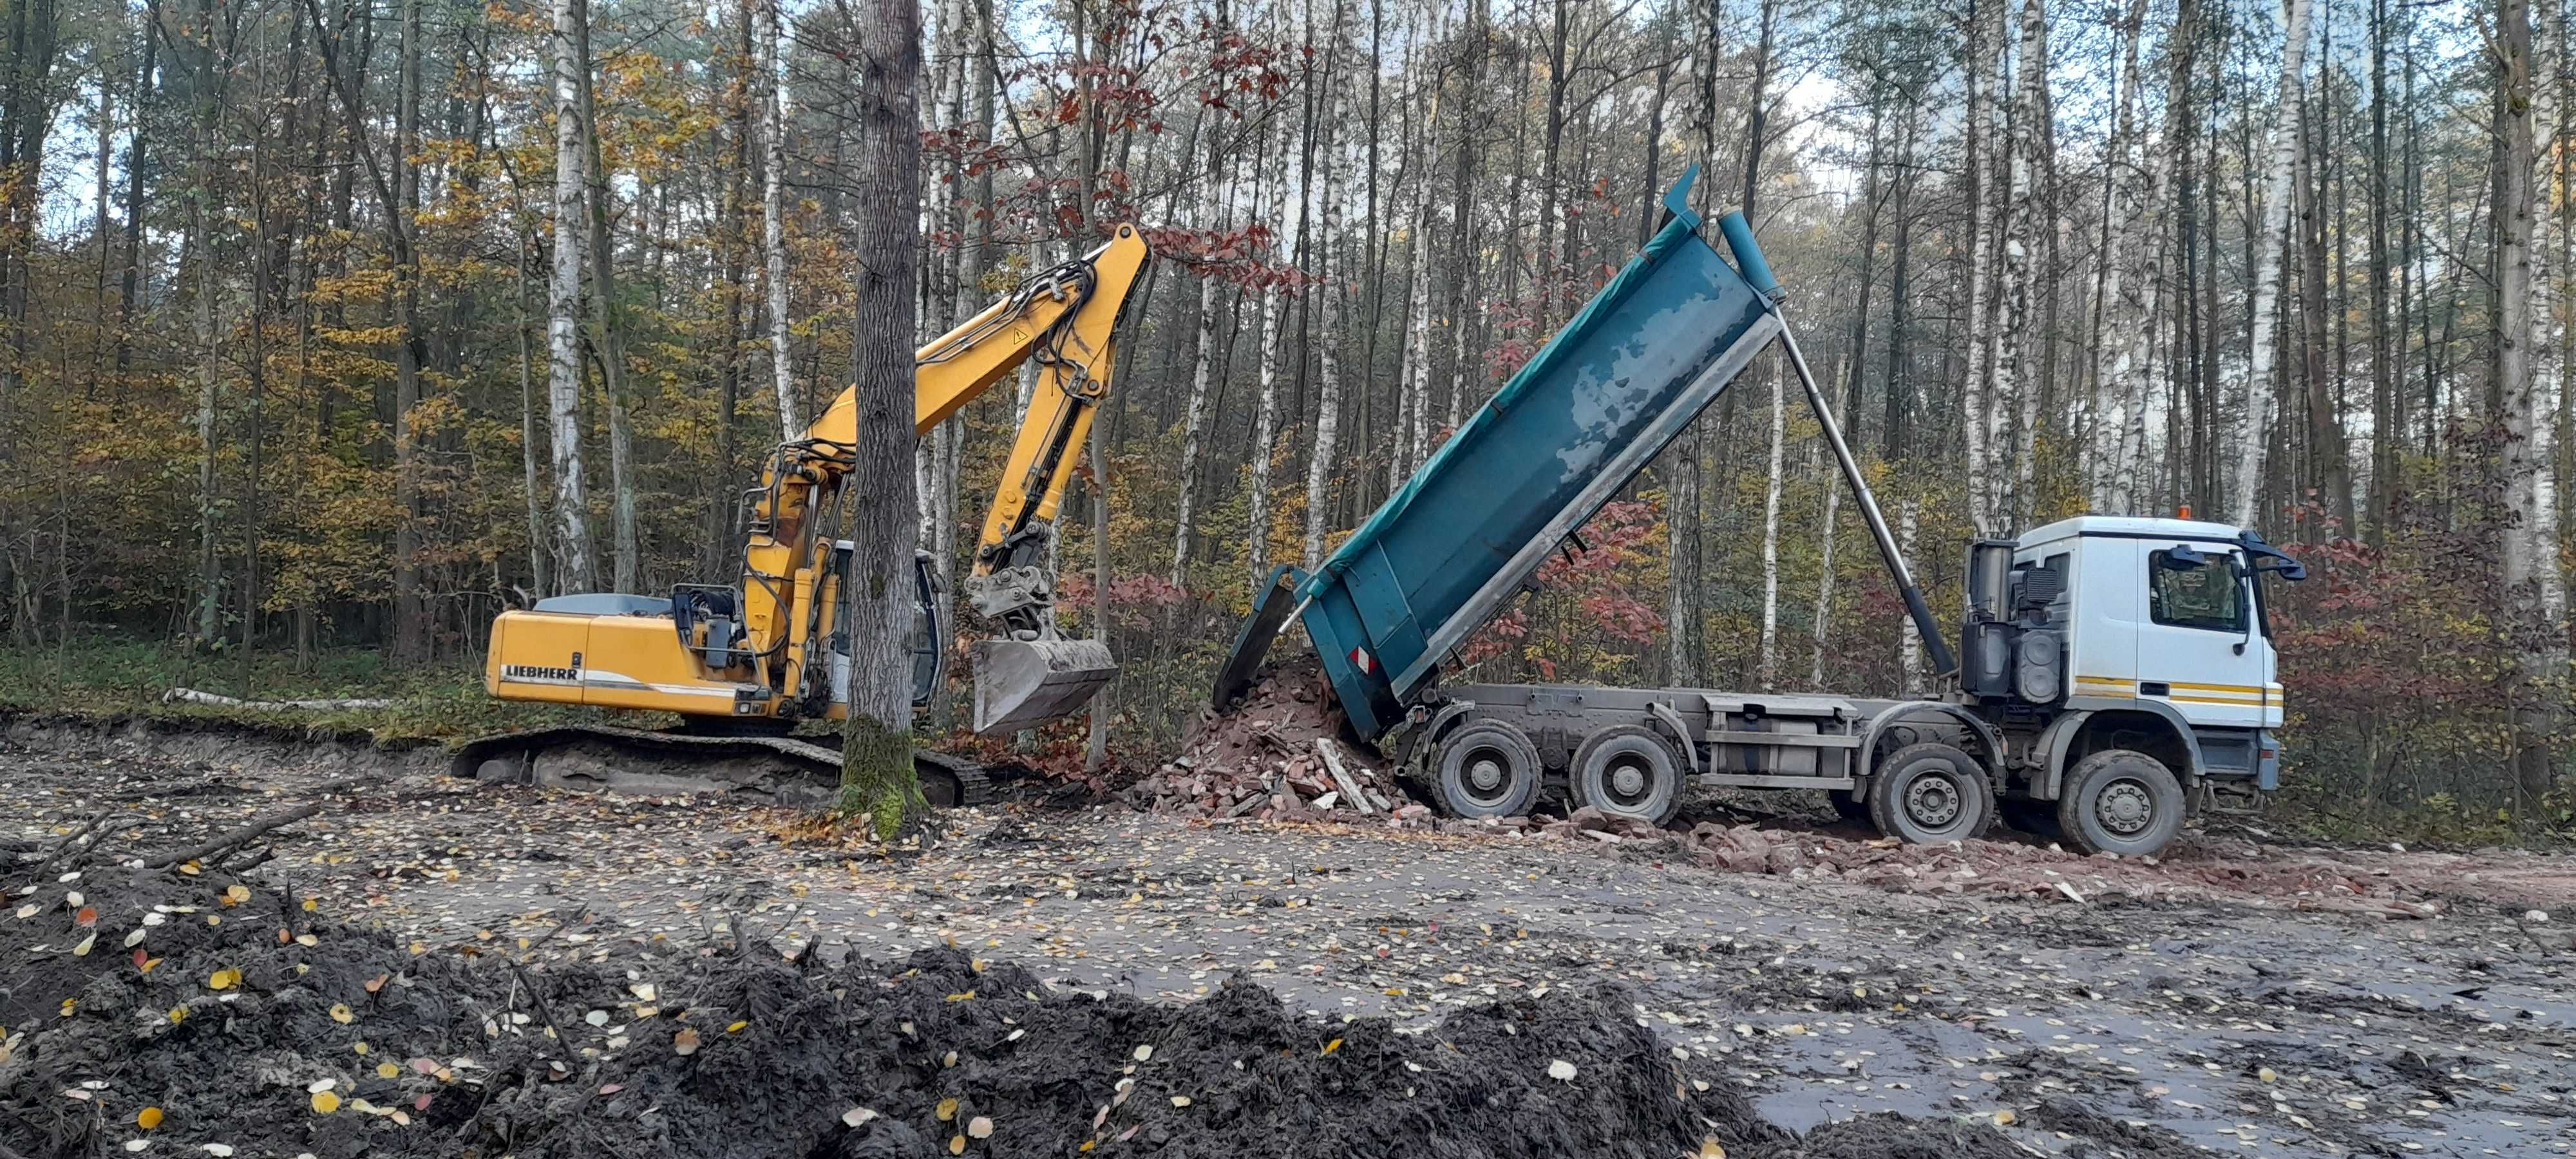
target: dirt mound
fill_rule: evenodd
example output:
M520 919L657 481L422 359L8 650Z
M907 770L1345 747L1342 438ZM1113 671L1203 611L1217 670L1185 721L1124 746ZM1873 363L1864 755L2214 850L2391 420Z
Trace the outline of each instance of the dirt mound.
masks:
M268 1155L772 1156L1101 1155L1500 1156L1697 1154L1709 1140L1736 1156L1913 1154L1915 1129L1869 1128L1876 1143L1816 1151L1757 1118L1741 1091L1701 1058L1676 1055L1640 1024L1624 989L1564 990L1461 1010L1419 1035L1378 1019L1332 1022L1293 1016L1265 989L1230 984L1203 1002L1151 1005L1114 993L1054 992L1026 972L943 949L917 953L901 968L861 960L836 968L781 958L764 943L548 962L526 952L549 948L479 938L455 947L400 943L312 908L292 890L218 875L112 867L12 885L1 922L0 1152L35 1159L163 1149Z
M1128 802L1146 810L1190 816L1294 820L1375 818L1427 825L1430 809L1411 801L1373 752L1343 740L1343 721L1316 660L1304 658L1265 665L1248 691L1223 714L1204 710L1185 735L1180 753L1129 788Z

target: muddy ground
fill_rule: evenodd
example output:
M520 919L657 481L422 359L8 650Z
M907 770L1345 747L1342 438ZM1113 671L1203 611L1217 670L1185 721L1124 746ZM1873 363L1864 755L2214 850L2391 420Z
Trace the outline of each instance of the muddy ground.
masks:
M1250 1022L1292 1054L1340 1024L1351 1044L1461 1040L1467 1025L1547 1027L1515 1056L1516 1030L1476 1040L1523 1072L1584 1049L1577 1071L1637 1085L1646 1059L1681 1076L1672 1131L1705 1130L1739 1154L1898 1154L1869 1112L1911 1115L1919 1155L2002 1154L2554 1155L2576 1146L2576 1009L2567 974L2576 919L2576 861L2523 854L2314 850L2207 834L2160 866L2068 864L2027 841L1999 840L1968 852L1887 852L1856 830L1770 826L1774 872L1729 872L1697 865L1688 845L1488 833L1408 833L1175 819L1022 804L949 814L938 847L889 859L797 835L795 815L711 800L593 797L454 782L435 755L19 723L0 747L0 845L40 851L112 805L102 862L180 847L255 817L314 802L317 814L276 831L275 857L238 875L258 899L312 897L311 921L386 961L480 963L482 1014L529 1010L492 963L524 958L558 1008L603 1001L647 971L686 992L727 961L773 963L772 945L848 993L884 992L830 1024L855 1035L907 1000L944 1008L959 958L1025 971L1032 1003L1087 1002L1131 1024L1210 1029L1245 1022L1261 988L1286 1000L1283 1022ZM974 1144L993 1153L1072 1153L1080 1140L1170 1154L1225 1152L1158 1087L1163 1104L1138 1137L1028 1125ZM68 954L68 926L38 939L7 935L5 1034L64 1015L30 985L38 956ZM1395 1049L1363 1071L1299 1067L1265 1082L1337 1084L1332 1116L1390 1114ZM979 1078L1026 1114L1113 1098L1123 1045L1092 1046L1071 1086L1045 1094ZM885 1085L885 1114L937 1147L936 1073ZM1977 889L1998 863L2086 882L2073 892ZM854 1087L757 1103L837 1116L865 1095ZM1461 1132L1495 1117L1454 1099L1409 1122ZM663 1082L681 1065L659 1042L628 1065ZM131 1126L81 1136L100 1155L140 1134ZM482 1017L441 1022L462 1056ZM1635 1110L1615 1099L1582 1103L1574 1119ZM1600 1030L1622 1010L1646 1047ZM710 1018L748 1000L692 994ZM920 952L930 982L907 990L901 972ZM637 1024L632 993L614 1004L616 1027ZM809 1091L816 1079L780 1072L775 1086ZM857 1127L826 1137L855 1155ZM155 1148L220 1141L169 1134ZM1867 860L1871 873L1816 871Z

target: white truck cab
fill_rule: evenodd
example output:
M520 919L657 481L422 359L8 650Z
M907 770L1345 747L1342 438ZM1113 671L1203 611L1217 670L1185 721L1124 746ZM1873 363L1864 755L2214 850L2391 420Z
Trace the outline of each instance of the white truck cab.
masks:
M2115 838L2126 825L2163 830L2167 787L2155 776L2105 785L2078 774L2090 755L2113 752L2142 754L2165 766L2195 805L2251 804L2278 782L2278 752L2271 731L2284 723L2283 695L2264 605L2263 576L2303 577L2301 566L2248 530L2191 519L2085 516L2048 523L2012 540L1984 540L1970 548L1961 676L1961 697L1996 729L2008 754L2001 799L2066 802L2073 795L2088 796L2068 809ZM2086 844L2116 850L2120 842L2095 840Z

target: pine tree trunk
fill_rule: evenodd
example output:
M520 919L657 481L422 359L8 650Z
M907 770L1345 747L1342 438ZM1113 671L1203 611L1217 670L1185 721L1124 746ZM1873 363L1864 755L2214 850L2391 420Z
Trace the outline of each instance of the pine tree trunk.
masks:
M2272 125L2259 232L2252 240L2256 273L2250 296L2251 348L2244 393L2245 405L2231 494L2233 523L2252 527L2260 497L2264 451L2271 436L2275 393L2273 380L2279 351L2278 321L2282 258L2290 206L2291 186L2299 150L2298 125L2310 0L2289 0L2279 78L2279 103Z
M847 601L852 665L842 778L842 810L870 814L880 837L892 837L924 801L911 756L912 709L908 642L915 616L912 571L915 505L909 468L916 439L913 426L920 157L919 97L921 54L918 5L911 0L865 0L860 14L882 33L858 49L856 92L851 93L849 114L856 127L853 250L859 303L851 336L857 410L855 467L842 485L850 490L851 534L856 543Z

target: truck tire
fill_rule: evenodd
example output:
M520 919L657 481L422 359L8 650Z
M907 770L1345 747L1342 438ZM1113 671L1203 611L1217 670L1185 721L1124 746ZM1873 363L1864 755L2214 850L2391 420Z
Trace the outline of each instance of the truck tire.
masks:
M1992 822L1995 806L1992 788L1984 768L1966 752L1944 742L1924 742L1898 749L1876 765L1867 790L1871 819L1881 834L1912 844L1930 844L1981 837Z
M2178 779L2164 763L2135 750L2111 749L2085 756L2067 773L2056 816L2064 840L2081 852L2141 856L2159 853L2181 832L2187 801Z
M1497 818L1527 815L1539 791L1543 769L1535 746L1520 729L1499 720L1479 720L1468 722L1442 742L1438 773L1438 785L1443 804L1452 815L1464 818Z
M1578 747L1569 772L1569 789L1577 807L1593 807L1608 815L1635 818L1660 827L1670 822L1682 804L1684 781L1682 762L1662 736L1644 727L1624 724L1592 734Z

